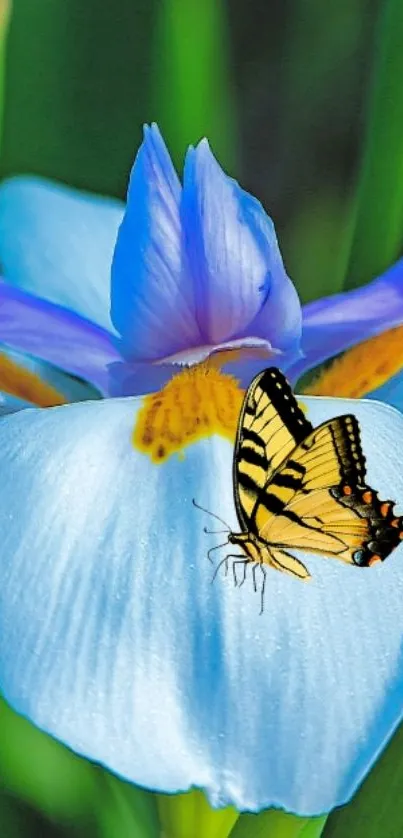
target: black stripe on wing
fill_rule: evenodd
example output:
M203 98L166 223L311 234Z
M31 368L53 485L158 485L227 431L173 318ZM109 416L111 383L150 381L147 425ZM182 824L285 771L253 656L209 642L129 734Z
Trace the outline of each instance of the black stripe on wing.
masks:
M290 385L284 375L276 368L268 368L261 376L258 385L259 389L267 396L281 420L295 440L295 446L304 440L313 429L313 425L307 420L294 395ZM256 406L259 407L259 401Z
M337 423L334 428L330 423L330 428L332 433L334 444L339 463L343 481L354 486L359 486L365 484L366 468L366 461L362 450L359 424L355 415L347 414L337 418Z
M253 528L252 513L263 488L277 470L281 461L289 456L296 446L312 432L313 427L299 407L289 384L280 371L275 368L269 368L255 377L247 391L239 419L233 466L234 482L234 493L239 521L243 531ZM286 469L287 474L282 477L283 485L295 490L298 478L306 472L296 463Z

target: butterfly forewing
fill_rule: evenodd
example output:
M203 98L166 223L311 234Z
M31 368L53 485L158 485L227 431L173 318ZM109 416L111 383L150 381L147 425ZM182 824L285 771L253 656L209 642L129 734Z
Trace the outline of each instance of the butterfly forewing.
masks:
M240 523L245 530L254 529L254 518L253 514L258 498L268 481L291 452L312 430L312 425L304 416L286 380L276 368L266 370L254 379L246 395L238 426L234 458L234 484L235 502ZM292 461L288 466L288 474L293 476L294 472Z

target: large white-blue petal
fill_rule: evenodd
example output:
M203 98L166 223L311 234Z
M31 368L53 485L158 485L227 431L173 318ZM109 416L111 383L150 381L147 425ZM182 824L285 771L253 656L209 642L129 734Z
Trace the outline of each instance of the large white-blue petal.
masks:
M124 207L119 201L86 193L37 177L15 177L4 182L0 187L0 258L4 277L11 283L42 298L66 307L114 333L109 314L110 296L110 274L113 250Z
M88 755L135 782L154 789L173 791L194 785L204 787L214 805L233 803L241 809L254 810L273 804L304 814L318 814L348 800L403 715L403 546L381 566L363 570L316 556L304 557L314 579L308 584L269 570L264 614L259 616L260 596L253 591L250 577L240 590L221 572L213 585L206 550L225 536L206 536L202 527L212 522L191 504L193 497L238 529L232 497L232 445L217 437L201 441L159 467L131 447L132 427L140 401L122 399L17 413L0 421L0 526L2 534L0 604L0 687L12 706L79 752ZM379 403L306 398L310 416L315 424L339 412L354 411L361 424L369 481L385 498L394 497L403 506L403 473L400 467L403 432L403 416Z

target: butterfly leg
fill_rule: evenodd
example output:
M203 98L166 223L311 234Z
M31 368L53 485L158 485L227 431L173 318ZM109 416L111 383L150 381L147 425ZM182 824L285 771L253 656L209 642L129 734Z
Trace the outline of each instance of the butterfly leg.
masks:
M234 585L240 587L244 584L246 577L246 567L250 562L249 558L244 558L244 557L232 562L233 563L232 567L233 571ZM242 581L238 584L236 572L236 565L243 565L243 569L244 571Z
M243 558L241 554L237 554L233 555L232 554L228 554L220 561L215 570L213 577L211 581L214 582L219 570L224 563L225 567L225 576L227 576L229 568L229 560L230 558L239 559Z
M212 584L215 580L219 571L223 564L225 565L225 575L227 575L228 571L228 556L225 556L219 563L216 567L211 581Z
M261 594L261 607L260 614L262 614L264 609L264 599L266 580L267 572L262 562L260 561L253 564L252 571L254 590L256 594L258 587L257 585L256 574L257 569L259 568L262 574L262 584L260 592Z
M253 583L255 594L257 591L256 573L256 569L261 566L260 562L256 562L254 565L253 563L252 572Z
M260 566L263 577L261 591L261 607L260 614L263 614L264 606L264 598L266 581L267 573L266 568L262 565L264 564L260 563Z

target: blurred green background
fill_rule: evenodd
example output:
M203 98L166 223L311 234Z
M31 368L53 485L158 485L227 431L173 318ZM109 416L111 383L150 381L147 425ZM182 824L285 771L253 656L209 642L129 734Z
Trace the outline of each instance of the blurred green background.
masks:
M287 267L304 301L370 280L391 264L403 251L403 0L282 0L115 0L15 0L14 5L0 0L2 133L1 142L1 176L31 172L95 192L124 197L129 170L141 137L142 123L154 120L160 125L177 166L181 166L186 146L207 135L222 166L260 199L274 220ZM0 838L19 836L93 836L97 838L125 838L160 834L153 799L146 807L139 792L73 755L18 718L0 702ZM360 811L364 830L352 829L345 810L330 817L324 835L335 838L384 835L367 819L365 789L369 784L371 800L382 788L382 801L399 776L390 766L402 747L396 739L387 753L348 811ZM394 837L403 836L403 820L396 819Z

